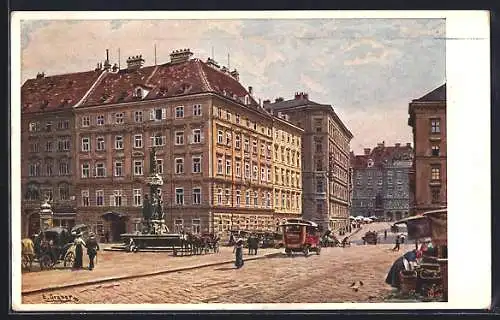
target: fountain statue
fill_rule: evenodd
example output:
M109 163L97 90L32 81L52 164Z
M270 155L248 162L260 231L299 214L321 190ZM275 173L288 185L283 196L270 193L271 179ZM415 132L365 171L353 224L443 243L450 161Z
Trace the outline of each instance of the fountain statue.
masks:
M157 172L156 149L153 147L150 154L150 174L147 179L147 184L149 185L151 198L149 198L146 194L143 203L143 213L145 234L164 234L169 232L167 225L165 223L163 208L163 204L158 191L159 187L163 185L163 179Z

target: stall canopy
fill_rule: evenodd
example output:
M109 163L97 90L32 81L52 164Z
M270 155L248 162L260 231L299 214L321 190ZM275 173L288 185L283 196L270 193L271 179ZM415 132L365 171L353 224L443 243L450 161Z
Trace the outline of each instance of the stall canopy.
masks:
M416 240L430 237L435 244L447 244L447 209L430 211L421 215L409 217L395 222L394 225L405 224L407 225L408 235L409 239Z

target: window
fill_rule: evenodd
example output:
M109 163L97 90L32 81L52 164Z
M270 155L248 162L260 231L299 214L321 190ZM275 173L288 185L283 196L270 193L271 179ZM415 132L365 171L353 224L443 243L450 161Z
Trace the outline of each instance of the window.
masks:
M231 160L226 160L226 175L231 175Z
M436 181L436 180L440 180L440 167L438 166L432 166L431 169L431 180Z
M267 208L271 207L271 193L269 192L267 192L266 197L266 207L269 207Z
M52 141L48 141L46 142L45 151L48 152L52 152L53 150L53 143Z
M193 106L193 115L196 116L201 116L202 114L202 110L201 105L197 104Z
M176 131L175 134L175 145L183 145L184 143L184 132L182 131Z
M192 192L193 196L193 204L201 204L201 188L193 188Z
M156 133L151 136L152 146L156 146L156 147L160 146L164 146L166 143L166 137L161 135L160 133Z
M201 220L199 219L192 219L192 233L195 234L200 234L201 232Z
M114 190L112 197L111 205L114 206L119 207L123 205L123 198L124 198L121 190Z
M53 174L53 164L52 160L48 159L46 161L46 175L48 176L52 176Z
M174 232L177 233L181 233L183 230L183 220L181 219L175 219L174 222Z
M200 143L201 143L201 129L194 129L193 132L193 143L197 144Z
M316 171L323 171L323 164L322 159L317 159L316 162Z
M240 135L236 135L235 138L235 148L239 150L241 147L241 139Z
M257 154L258 150L258 145L257 140L253 140L253 146L252 150L253 154Z
M217 191L217 205L222 205L222 188L219 188Z
M250 204L250 191L247 190L245 194L245 202L246 206L249 206Z
M177 106L175 109L175 118L183 118L184 116L184 106Z
M115 136L115 149L118 150L124 149L122 148L124 147L123 140L123 136Z
M59 186L59 199L63 201L65 201L69 200L69 186L65 184Z
M316 151L317 153L321 153L322 151L322 143L320 142L316 142Z
M226 119L227 121L231 121L231 113L230 112L226 112Z
M83 116L81 120L82 120L82 127L89 127L90 125L90 117L88 116Z
M263 157L265 156L266 152L266 145L263 143L261 143L261 149L260 156Z
M223 143L223 132L222 130L218 130L217 137L217 141L220 145L221 144Z
M99 151L104 151L105 149L105 142L104 137L97 137L96 142L96 150Z
M59 152L64 151L69 151L70 149L70 140L68 139L58 140L58 150ZM88 145L89 149L90 149L90 144ZM83 149L83 144L82 146L82 151Z
M223 174L223 159L222 157L218 157L217 164L217 174Z
M156 173L161 175L162 173L163 175L163 159L156 159Z
M253 179L256 180L258 179L258 167L259 166L255 165L253 167Z
M271 169L269 168L267 168L267 181L270 182L271 182Z
M38 142L33 142L35 143L30 143L29 147L30 151L30 152L34 153L38 153L39 151L39 146Z
M101 126L105 124L105 116L103 115L98 115L96 118L96 124L99 126Z
M262 167L261 168L261 181L266 181L266 169Z
M226 144L227 146L231 146L231 134L232 133L228 132L226 134Z
M166 118L166 108L158 108L151 110L150 119L153 120L158 121L165 120Z
M104 163L96 163L96 167L95 168L96 172L96 176L99 177L105 177L106 175L106 171Z
M249 163L245 163L245 178L249 179L250 177L250 165Z
M184 159L182 158L176 158L175 161L175 172L176 174L180 174L184 173Z
M134 135L134 148L142 148L143 146L142 134L138 134Z
M241 164L238 160L235 165L236 167L236 174L235 172L236 177L241 177Z
M231 204L231 202L230 189L227 189L226 187L225 192L225 196L226 204L229 205Z
M115 116L115 123L118 124L123 124L124 122L124 113L122 112L118 113L116 113Z
M123 162L120 160L115 162L114 171L114 176L117 177L122 177L123 175Z
M431 119L431 133L440 133L440 119Z
M97 190L96 193L96 205L99 206L104 206L104 191L102 190Z
M175 189L176 199L176 204L179 205L183 205L184 203L184 189L182 188L177 188Z
M30 132L34 132L38 131L38 123L36 122L30 122L29 125L29 130Z
M51 121L47 121L46 124L45 128L47 132L51 132L52 130L52 123Z
M142 176L143 174L143 160L134 160L134 175L138 176Z
M88 163L83 163L81 167L82 167L82 173L81 177L84 178L89 178L90 176L90 164Z
M440 146L438 145L433 145L432 148L432 156L439 156L440 154Z
M240 122L240 115L238 114L236 114L235 117L236 120L235 120L238 125Z
M193 166L192 171L194 173L201 173L201 157L199 156L193 156L192 159Z
M317 180L316 189L318 190L315 192L321 193L325 192L324 189L324 187L323 180Z
M241 202L241 192L240 190L236 190L236 205L239 206L240 206Z
M142 189L133 189L133 196L134 206L138 206L136 207L142 206Z
M89 190L82 190L81 193L81 197L82 201L81 205L84 207L88 207L90 205L89 196Z
M89 152L90 150L90 139L89 137L86 137L82 138L82 151L85 152Z
M431 195L432 203L439 203L440 201L440 188L431 188Z
M258 205L258 193L256 190L254 193L254 207L257 207Z
M143 122L143 112L141 111L135 111L134 114L134 121L137 123Z
M59 160L59 175L68 175L70 172L69 168L69 164L67 160L65 159L61 159L63 160Z
M245 152L249 152L249 139L247 138L245 138L244 143L244 150Z
M279 205L279 194L277 190L275 190L275 206L278 207Z

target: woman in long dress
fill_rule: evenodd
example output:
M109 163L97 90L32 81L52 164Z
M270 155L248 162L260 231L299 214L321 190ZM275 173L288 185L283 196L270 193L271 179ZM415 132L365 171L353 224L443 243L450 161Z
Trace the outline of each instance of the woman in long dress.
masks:
M83 266L83 247L86 246L86 245L82 237L81 233L79 233L76 238L74 242L75 246L75 257L74 266L73 264L74 269L81 269Z
M235 265L238 269L242 267L244 263L243 258L243 241L244 240L240 239L236 242L234 249L233 250L233 254L235 251Z

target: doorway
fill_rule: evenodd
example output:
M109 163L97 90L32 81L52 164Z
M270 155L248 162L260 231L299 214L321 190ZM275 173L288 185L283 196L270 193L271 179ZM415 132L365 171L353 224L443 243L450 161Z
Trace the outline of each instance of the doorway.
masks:
M110 241L113 242L120 242L121 238L120 235L125 233L126 231L126 226L125 222L123 218L116 218L118 219L113 219L111 222L111 237Z

